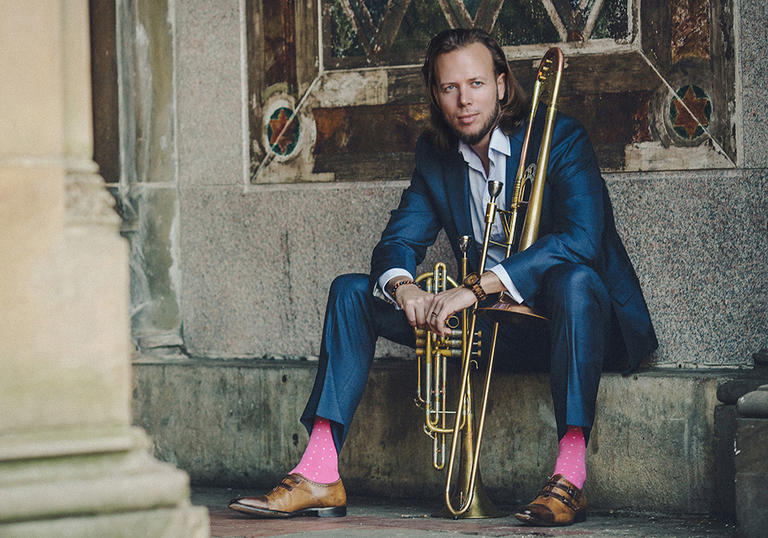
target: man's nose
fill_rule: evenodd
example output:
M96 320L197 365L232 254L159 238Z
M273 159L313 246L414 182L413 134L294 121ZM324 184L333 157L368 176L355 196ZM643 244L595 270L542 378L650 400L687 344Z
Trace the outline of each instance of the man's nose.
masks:
M461 106L467 106L471 104L471 98L470 93L467 88L460 88L459 93L459 102Z

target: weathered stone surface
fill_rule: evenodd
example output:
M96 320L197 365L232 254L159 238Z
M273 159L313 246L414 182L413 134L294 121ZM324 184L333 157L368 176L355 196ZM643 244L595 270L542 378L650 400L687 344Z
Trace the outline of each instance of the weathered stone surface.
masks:
M767 383L768 383L768 378L739 377L725 382L718 386L717 393L717 397L720 402L727 404L736 404L739 398Z
M740 397L737 404L738 411L741 416L746 417L768 418L768 385L762 385L757 389Z
M176 187L162 188L149 188L138 184L132 191L131 200L137 210L136 220L124 234L130 239L131 257L130 261L132 310L131 326L133 339L141 348L182 345L180 309L178 302L181 283L180 267L179 228L180 219L178 193Z
M719 405L715 407L714 420L714 439L715 453L714 480L716 500L713 506L713 513L724 519L731 521L735 519L734 480L735 475L734 458L734 447L738 414L735 405Z
M62 16L60 8L43 2L29 2L25 10L4 9L0 31L0 69L4 74L5 80L0 101L0 116L3 120L3 127L0 131L0 158L57 155L63 148L63 141L59 130L63 124L65 111L62 106L65 82L61 76L60 57L47 53L59 46L60 34L54 30ZM35 103L35 106L18 106L22 102ZM39 69L30 69L30 65L39 66Z
M255 187L245 194L239 189L185 189L181 191L182 259L182 314L186 347L192 355L219 358L258 357L266 355L318 356L324 310L329 285L338 274L353 272L368 273L370 265L370 254L386 222L389 209L396 206L402 186L338 184ZM440 239L438 248L432 249L423 267L429 267L440 258L448 259L447 245ZM381 341L376 354L402 356L407 353L403 348Z
M768 40L768 11L764 2L754 1L739 2L740 19L739 38L739 52L738 56L742 81L742 89L741 100L744 155L741 164L746 167L768 167L768 132L765 127L768 116L768 94L765 83L768 73L768 60L765 54L765 44Z
M209 522L207 509L186 503L173 508L163 508L123 513L104 514L87 517L76 517L56 518L38 521L11 523L0 525L0 535L18 538L38 538L42 536L55 536L59 538L103 538L107 536L165 537L202 538L209 536Z
M190 472L195 483L269 487L299 460L308 438L298 420L314 380L315 364L302 361L216 360L157 361L145 358L135 361L135 420L152 434L157 456ZM592 506L706 513L717 501L714 476L715 454L712 442L717 377L703 373L648 373L626 378L606 373L600 386L597 421L588 448L589 481L586 487ZM423 412L414 406L415 364L399 361L376 361L341 457L340 469L350 493L363 495L440 497L444 476L431 469L431 442L422 432ZM547 375L501 373L494 377L482 456L483 479L492 496L503 498L509 503L527 501L539 489L554 463L557 441Z
M765 480L768 475L768 419L746 418L739 418L737 422L737 433L734 447L735 457L735 503L737 520L741 536L748 537L763 536L768 525L768 491L765 486ZM767 395L768 391L758 391Z
M768 203L767 175L762 171L708 171L607 175L618 227L640 279L660 344L656 359L658 365L707 367L722 366L751 366L750 355L762 346L767 339L768 315L765 282L768 265L768 236L763 232L768 223L764 208Z
M738 536L745 538L757 538L765 536L765 532L768 527L768 511L766 507L768 503L768 491L765 487L765 473L738 473L735 478L736 504L738 531Z
M0 2L0 66L10 78L0 97L0 114L4 119L0 143L0 304L2 319L0 332L0 536L102 536L155 534L169 536L208 535L206 510L190 508L188 475L150 457L146 435L130 427L127 248L117 231L118 221L92 158L88 1L34 1L22 3ZM116 527L121 521L134 527Z
M244 184L243 162L248 159L247 147L244 143L243 102L247 97L243 92L241 74L241 32L239 4L235 2L213 3L202 0L174 4L176 35L176 74L178 162L179 181L183 185L223 185Z
M768 475L768 420L759 418L738 418L737 423L736 440L734 448L736 473L760 473L764 476Z
M768 377L768 349L762 349L762 350L754 354L753 355L754 366L756 373L760 374L764 374Z
M186 345L194 355L213 357L253 357L267 354L317 356L328 285L338 273L368 271L370 254L406 182L375 184L348 184L254 187L243 193L240 188L181 189L182 315ZM768 275L768 237L765 233L767 200L766 177L760 172L692 172L607 175L618 226L639 275L660 342L655 364L667 366L748 366L749 356L768 339L768 304L764 283ZM445 242L428 254L428 262L453 259ZM406 352L380 345L379 354Z

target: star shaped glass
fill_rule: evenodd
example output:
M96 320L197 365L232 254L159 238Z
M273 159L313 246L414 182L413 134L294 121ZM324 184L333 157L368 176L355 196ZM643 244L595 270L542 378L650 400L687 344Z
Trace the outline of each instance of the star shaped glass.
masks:
M709 124L712 112L712 104L706 92L697 86L690 84L679 89L676 96L671 101L669 110L671 126L677 135L686 140L694 140L704 134L706 128Z
M272 151L279 155L284 156L290 155L295 149L299 140L300 128L298 118L295 117L291 118L292 110L287 107L280 107L275 110L270 117L267 127L267 137Z

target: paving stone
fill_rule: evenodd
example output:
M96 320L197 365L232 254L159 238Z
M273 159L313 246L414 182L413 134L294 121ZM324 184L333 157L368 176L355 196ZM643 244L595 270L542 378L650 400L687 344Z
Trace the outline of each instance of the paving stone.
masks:
M566 536L572 535L601 537L632 536L651 536L722 537L735 536L735 526L702 516L666 516L658 514L633 513L628 511L591 513L585 522L562 528L525 527L511 515L495 519L471 520L455 520L432 516L443 507L437 500L399 500L350 497L348 503L348 516L341 518L302 518L283 520L257 520L235 513L226 508L226 502L233 497L256 492L230 489L196 489L193 493L193 502L208 506L211 523L211 536L238 536L259 537L273 536L332 537L413 536L435 537L448 535L461 536ZM509 514L517 507L510 505L501 507Z

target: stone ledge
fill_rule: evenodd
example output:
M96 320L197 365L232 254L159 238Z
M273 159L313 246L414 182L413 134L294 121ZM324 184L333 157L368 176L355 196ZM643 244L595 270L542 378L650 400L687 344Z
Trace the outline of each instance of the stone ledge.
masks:
M306 442L306 434L298 419L311 389L317 362L311 361L185 359L166 361L143 357L134 361L134 421L152 436L157 456L188 471L194 483L268 487L298 460ZM588 450L589 481L586 487L592 506L610 509L628 508L678 513L712 512L718 502L715 484L714 413L718 380L736 375L736 371L650 370L627 377L605 373L600 389L598 415ZM408 361L376 361L339 465L351 494L391 496L440 496L444 475L431 470L431 443L422 432L421 413L413 404L415 365ZM555 460L556 435L547 374L500 374L494 377L482 457L484 482L492 496L502 496L508 501L525 501L541 487Z

